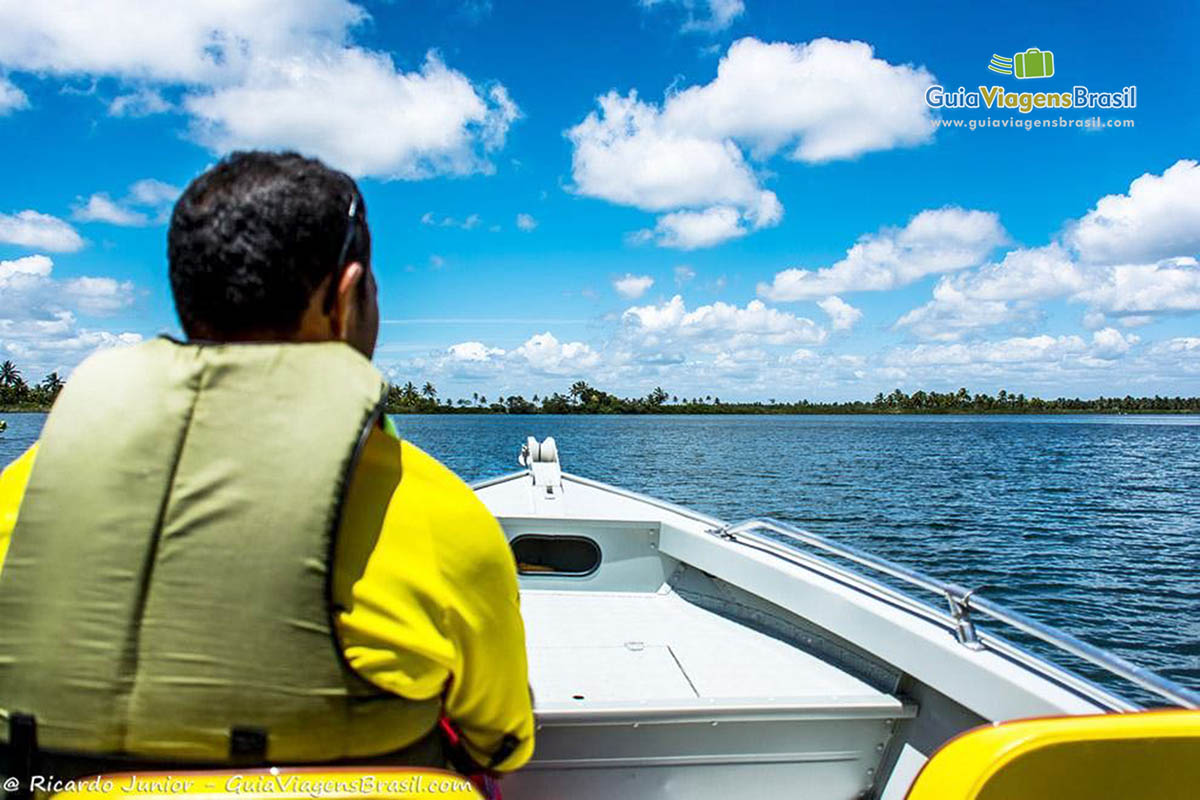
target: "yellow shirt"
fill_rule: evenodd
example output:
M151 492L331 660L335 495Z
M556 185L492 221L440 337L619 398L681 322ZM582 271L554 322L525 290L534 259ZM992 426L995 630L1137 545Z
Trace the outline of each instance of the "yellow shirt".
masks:
M445 713L462 732L462 741L475 761L486 766L506 735L515 736L521 744L496 768L505 772L522 766L533 753L534 725L528 685L524 630L519 608L515 564L499 524L466 484L427 453L378 429L370 436L349 488L334 565L333 598L337 609L338 633L347 662L362 677L385 690L417 700L444 694ZM0 566L2 570L18 511L37 453L37 444L0 473Z

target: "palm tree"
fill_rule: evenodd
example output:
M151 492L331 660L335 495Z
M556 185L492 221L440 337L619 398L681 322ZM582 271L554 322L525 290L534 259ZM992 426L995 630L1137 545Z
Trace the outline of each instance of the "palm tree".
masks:
M569 392L570 396L582 402L587 395L591 393L591 388L586 382L581 380L575 383L570 387Z
M22 377L20 371L11 360L5 360L0 366L0 384L7 386L13 386L21 382Z
M418 398L417 390L414 384L410 381L402 387L401 392L402 398L405 403L410 405L414 404Z
M56 371L47 375L41 384L41 388L53 396L57 394L65 384Z
M424 396L431 399L435 398L437 395L437 390L431 382L426 382L421 391Z
M480 400L480 397L477 391L472 393L472 398L475 404L479 404Z

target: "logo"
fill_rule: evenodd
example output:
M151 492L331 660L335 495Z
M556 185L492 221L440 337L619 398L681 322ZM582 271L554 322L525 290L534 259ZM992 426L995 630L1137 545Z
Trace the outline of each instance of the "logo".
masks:
M1053 52L1049 51L1043 51L1036 48L1030 48L1022 53L1017 53L1011 58L994 54L988 65L988 69L999 74L1012 75L1019 79L1045 78L1052 77L1055 72Z
M1001 85L979 85L974 92L961 85L955 90L936 84L928 87L925 93L926 106L935 109L970 109L1013 110L1023 115L1061 109L1131 109L1137 107L1137 85L1129 85L1118 91L1093 91L1085 85L1055 88L1051 85L1040 91L1012 91ZM992 72L1022 79L1051 78L1057 74L1053 51L1030 48L1022 52L1015 53L1011 58L997 54L992 55L987 67Z

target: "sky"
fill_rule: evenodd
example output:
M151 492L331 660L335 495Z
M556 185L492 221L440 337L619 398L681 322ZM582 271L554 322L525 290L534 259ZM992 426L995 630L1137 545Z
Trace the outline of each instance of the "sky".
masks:
M602 3L417 0L202 0L166 5L124 0L0 0L0 351L34 381L54 369L65 375L92 351L179 331L166 276L166 222L181 187L231 149L295 149L355 175L367 201L383 322L375 361L394 381L433 382L442 397L545 395L581 380L622 395L642 395L661 385L669 394L729 399L867 399L895 388L1059 396L1200 395L1200 73L1193 44L1200 11L1190 2L815 3L750 0L614 0ZM1077 90L1101 103L1132 86L1133 107L1018 108ZM980 100L978 107L938 107L936 87ZM1018 77L1015 63L1043 65L1053 53L1053 76Z

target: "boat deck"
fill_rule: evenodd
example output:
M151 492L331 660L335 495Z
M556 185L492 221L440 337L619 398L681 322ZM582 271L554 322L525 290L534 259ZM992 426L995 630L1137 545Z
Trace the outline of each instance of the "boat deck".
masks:
M526 622L531 681L539 712L566 711L724 709L827 712L836 711L838 716L903 714L901 702L813 655L688 602L666 588L657 593L533 590L522 591L522 611Z

